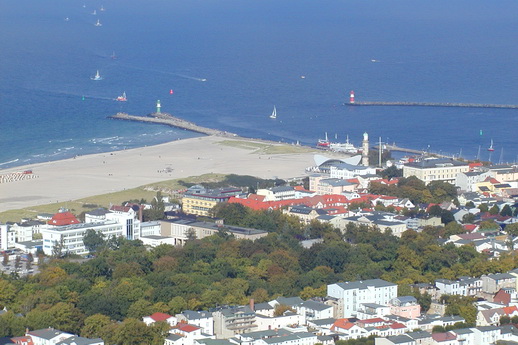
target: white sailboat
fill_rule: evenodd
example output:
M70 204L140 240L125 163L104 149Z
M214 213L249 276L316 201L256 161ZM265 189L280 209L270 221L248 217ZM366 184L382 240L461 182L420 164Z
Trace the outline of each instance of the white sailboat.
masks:
M97 70L96 75L93 77L90 78L93 80L98 81L103 79L100 75L99 70Z
M94 23L94 25L99 27L103 25L101 24L99 18L96 23L95 25Z
M127 101L126 94L124 91L123 93L120 97L119 95L116 100L119 101L123 102Z
M272 113L270 116L271 119L276 119L277 115L276 112L276 108L274 105Z

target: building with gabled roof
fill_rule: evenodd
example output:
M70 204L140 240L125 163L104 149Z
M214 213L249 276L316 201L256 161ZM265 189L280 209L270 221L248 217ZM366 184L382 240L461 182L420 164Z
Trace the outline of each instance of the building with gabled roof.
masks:
M214 335L214 320L211 312L207 311L200 311L186 310L181 313L175 315L179 322L185 322L190 324L197 326L201 328L203 333L210 336Z
M57 343L55 344L58 345L104 345L104 341L100 338L91 339L77 336L73 336L68 338Z
M168 323L171 327L176 325L178 323L178 319L174 316L172 316L168 314L159 312L156 312L148 316L144 316L142 320L148 326L156 322L164 322Z
M30 336L32 340L34 345L54 345L61 341L74 336L73 334L68 333L52 328L45 329L41 329L32 331L26 333L26 336Z

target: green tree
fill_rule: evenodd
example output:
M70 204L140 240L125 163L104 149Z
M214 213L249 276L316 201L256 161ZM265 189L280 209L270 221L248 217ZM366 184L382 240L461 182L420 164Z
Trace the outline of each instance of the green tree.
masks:
M150 328L148 328L144 322L135 319L129 318L121 323L116 332L115 337L117 345L134 345L151 344L154 339L154 335Z
M52 254L53 257L56 258L60 258L66 254L64 251L64 239L62 235L61 235L59 240L57 240L53 241Z
M512 211L511 207L507 204L505 204L500 213L500 215L505 217L507 216L511 217L512 215Z
M462 221L463 224L473 224L475 221L475 215L471 213L468 213L463 216Z
M481 204L478 207L480 211L481 212L483 213L488 212L489 208L487 204L485 203Z
M398 169L395 165L392 165L392 166L385 169L386 170L381 171L381 175L382 177L390 180L390 179L403 176L403 172L402 169Z
M467 201L469 202L466 202L465 206L468 210L469 209L475 208L475 204L471 201Z
M70 303L66 303L60 302L55 305L47 311L53 316L54 321L53 323L54 327L63 331L77 334L80 330L83 325L84 319L84 314L77 308Z
M0 279L0 310L11 305L13 302L16 296L16 286L11 283L8 280Z
M507 315L502 315L500 318L499 323L500 321L500 325L506 325L510 323L511 323L511 318Z
M493 205L489 210L488 212L492 215L496 215L499 214L500 210L497 205Z
M108 316L101 314L95 314L88 317L84 320L84 325L81 330L80 336L90 338L103 338L104 333L103 332L112 322Z
M86 248L91 254L96 252L101 248L106 245L106 241L104 239L104 235L100 232L98 232L93 229L87 229L83 237L83 244L84 244Z
M24 318L16 315L10 310L0 316L0 337L10 337L19 336L23 335L25 331Z
M276 317L284 315L284 314L286 311L290 311L294 312L294 311L290 306L282 304L277 304L274 308L274 316Z

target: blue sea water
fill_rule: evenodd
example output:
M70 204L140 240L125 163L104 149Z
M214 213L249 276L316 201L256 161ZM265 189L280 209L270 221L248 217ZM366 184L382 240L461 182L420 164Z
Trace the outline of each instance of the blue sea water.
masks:
M154 111L156 99L161 99L162 110L204 126L229 131L244 136L313 145L325 132L343 142L347 134L356 146L366 131L373 141L383 141L409 147L476 158L480 149L480 158L497 162L518 161L518 109L409 107L351 107L343 105L352 89L358 100L375 101L450 102L504 104L518 104L518 2L511 0L492 2L482 0L434 1L386 0L188 0L154 0L145 2L133 0L8 0L0 2L0 168L66 158L78 155L145 146L198 135L190 132L163 126L110 120L106 117L120 111L141 116ZM128 97L127 103L112 100L125 91ZM495 150L490 158L487 148L492 138ZM268 118L275 104L278 116L276 120ZM91 80L97 69L103 77L101 81ZM102 24L99 28L94 25L98 18Z

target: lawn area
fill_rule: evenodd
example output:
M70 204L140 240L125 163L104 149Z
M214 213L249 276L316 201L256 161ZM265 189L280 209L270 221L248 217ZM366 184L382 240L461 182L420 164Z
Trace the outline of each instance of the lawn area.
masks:
M218 142L218 144L235 147L251 150L257 154L286 154L299 153L318 152L318 150L310 147L294 145L284 144L280 144L263 142L252 142L244 140L243 141L235 140L225 140Z

